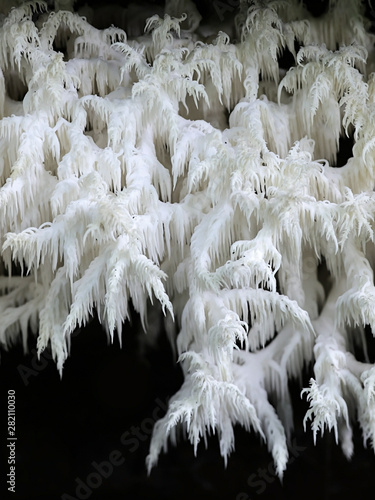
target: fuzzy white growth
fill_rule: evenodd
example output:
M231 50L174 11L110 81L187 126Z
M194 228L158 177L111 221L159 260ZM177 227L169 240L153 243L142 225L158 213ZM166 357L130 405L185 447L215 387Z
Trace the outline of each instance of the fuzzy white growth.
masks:
M45 2L15 2L16 9L5 8L0 23L0 344L6 349L20 334L26 350L29 330L36 334L39 354L50 344L60 372L69 353L71 332L96 312L110 338L121 333L132 303L147 331L147 313L164 313L166 330L173 335L173 320L179 329L176 345L186 382L171 400L167 413L155 426L147 463L150 471L170 438L174 443L180 427L197 450L199 440L217 431L225 463L234 446L234 426L238 423L257 432L267 443L280 478L287 465L293 417L287 380L301 377L304 366L314 362L314 376L305 390L310 406L304 422L312 421L313 434L332 429L348 458L353 452L351 423L357 417L365 440L375 444L375 366L355 359L354 344L367 325L375 332L374 244L375 118L374 37L369 32L360 1L339 0L330 3L329 12L319 19L312 18L299 1L241 2L232 27L233 38L219 29L213 36L191 0L166 1L164 13L144 19L144 35L112 27L100 31L73 11L73 2L61 0L50 13ZM340 138L346 135L353 138L352 157L339 169L335 168ZM279 66L280 55L287 49L295 64L287 71ZM132 6L138 26L143 15ZM12 275L12 267L19 265L21 277ZM122 11L129 24L131 9Z

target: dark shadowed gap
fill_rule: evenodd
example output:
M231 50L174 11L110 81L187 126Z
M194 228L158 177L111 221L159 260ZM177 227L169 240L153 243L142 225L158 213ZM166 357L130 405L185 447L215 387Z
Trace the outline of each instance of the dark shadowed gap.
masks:
M279 68L284 70L287 71L292 67L296 66L296 64L294 56L290 50L286 47L285 47L280 54L278 58L278 62ZM297 54L301 46L295 39L294 44L294 49L296 54Z
M20 78L18 72L9 70L11 71L5 71L4 74L6 93L9 98L15 101L22 102L28 90L27 86Z
M68 42L69 38L68 36L68 39L65 41L61 43L57 43L56 40L54 40L53 45L53 51L57 53L62 53L63 55L63 59L66 63L69 60L66 44Z
M354 145L354 140L352 134L348 137L345 135L340 137L339 142L339 147L336 159L336 163L331 165L333 167L339 168L345 165L349 159L354 155L352 150Z
M329 4L329 0L303 0L304 5L311 14L315 17L319 17L323 15L328 12Z
M359 361L366 363L375 363L375 347L374 336L371 330L371 326L367 324L363 330L356 328L352 335L354 343L354 346L353 346L355 358Z

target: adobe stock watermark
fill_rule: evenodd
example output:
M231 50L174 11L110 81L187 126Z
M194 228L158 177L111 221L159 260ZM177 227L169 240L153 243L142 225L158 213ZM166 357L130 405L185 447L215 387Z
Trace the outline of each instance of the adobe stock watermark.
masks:
M260 495L266 491L267 486L279 478L278 477L272 460L266 468L258 468L258 470L250 475L247 479L247 485L252 489L251 494L244 491L237 494L235 500L251 500L253 494ZM306 446L298 446L295 439L294 439L289 448L289 452L291 457L288 462L288 466L294 462L307 448Z
M30 380L39 375L49 364L53 359L52 353L50 348L46 348L38 357L37 349L33 348L30 352L31 356L32 355L30 364L26 365L24 364L20 364L17 366L17 370L25 386L29 386ZM79 327L71 334L71 338L76 336L82 331Z
M116 467L123 465L126 459L122 451L118 449L113 449L109 454L107 458L99 463L95 461L91 462L91 471L84 479L80 477L75 477L75 488L74 495L66 493L61 494L61 500L86 500L92 495L93 491L99 488L105 480L109 479ZM154 408L150 417L146 417L138 426L133 426L122 434L120 438L120 443L127 448L128 453L133 453L138 449L139 445L150 437L155 423L163 415L159 412L165 413L167 409L167 403L157 398L155 401L156 405Z
M168 406L166 402L165 403L158 398L155 401L156 405L152 413L151 417L148 417L142 420L141 424L138 426L133 426L122 434L120 441L123 445L127 447L128 451L131 453L135 452L138 448L141 442L143 442L151 436L153 428L155 423L163 415L159 415L159 411L166 413Z
M37 351L34 347L30 352L32 356L30 365L19 364L17 367L17 370L25 386L28 386L30 382L30 378L36 377L41 372L47 367L49 363L53 358L52 354L50 349L45 349L38 358L38 354Z
M79 477L75 478L76 483L75 496L65 493L61 496L61 500L83 500L87 499L92 495L93 491L98 488L103 484L103 480L108 479L112 474L115 467L122 465L126 461L120 450L114 450L109 453L108 459L98 463L94 460L91 464L93 470L87 476L84 481Z

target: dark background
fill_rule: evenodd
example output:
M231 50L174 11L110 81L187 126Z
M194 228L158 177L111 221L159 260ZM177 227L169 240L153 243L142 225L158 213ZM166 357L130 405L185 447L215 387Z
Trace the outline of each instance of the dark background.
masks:
M6 494L0 497L27 500L65 500L90 498L94 500L186 499L201 498L208 500L290 499L294 498L327 500L356 498L373 499L373 475L375 471L374 451L363 448L360 430L355 428L355 453L351 463L347 461L331 435L327 434L314 446L311 431L303 432L302 421L308 406L305 400L300 398L300 384L291 383L295 413L295 430L292 440L294 450L282 484L274 474L272 458L257 436L236 427L236 449L225 468L215 435L209 441L207 450L201 442L195 458L191 444L183 441L161 456L158 466L147 476L145 466L155 408L159 418L163 415L163 403L181 386L182 376L165 337L161 336L155 348L145 347L141 339L144 335L137 321L125 328L122 350L117 342L108 346L106 335L94 319L86 328L73 336L71 354L66 362L61 380L48 351L44 353L38 363L35 353L35 339L30 339L30 353L24 356L21 345L1 354L0 377L2 459L7 457L5 449L7 390L14 389L16 393L16 494ZM77 490L79 484L96 485L94 463L105 463L116 449L121 464L113 467L112 473L106 468L99 487ZM307 370L303 384L307 387L309 374ZM3 484L6 466L1 468Z
M191 444L181 441L177 447L170 446L168 453L161 456L157 467L147 477L145 464L154 416L162 416L164 403L182 384L182 375L166 339L163 334L154 347L147 346L142 339L144 334L135 315L132 325L125 325L121 350L117 339L111 346L96 319L73 336L71 354L66 362L61 380L48 350L37 361L35 337L29 338L29 353L25 354L20 344L12 347L9 352L2 351L0 369L1 489L0 498L31 500L85 499L102 500L204 499L209 500L290 499L294 498L332 500L355 498L372 499L375 470L374 451L363 447L360 429L355 428L355 454L351 461L347 461L331 435L327 433L314 444L310 430L305 433L301 423L309 405L300 396L301 385L291 382L291 390L295 413L294 450L282 483L274 474L272 457L257 436L236 427L236 449L225 466L220 454L216 435L209 439L207 450L202 442L195 458ZM6 444L6 403L8 389L14 389L16 394L16 494L7 493L4 477L8 470ZM206 21L215 14L211 1L196 2ZM307 3L315 15L323 14L329 3L316 1ZM350 143L343 141L339 163L344 164L351 151ZM114 453L121 464L112 467L111 472L105 464ZM94 463L100 464L105 473L98 479ZM306 369L302 386L307 387L311 369ZM125 6L128 2L111 2ZM375 340L368 336L369 344ZM100 5L104 2L88 2ZM160 5L165 2L149 2Z

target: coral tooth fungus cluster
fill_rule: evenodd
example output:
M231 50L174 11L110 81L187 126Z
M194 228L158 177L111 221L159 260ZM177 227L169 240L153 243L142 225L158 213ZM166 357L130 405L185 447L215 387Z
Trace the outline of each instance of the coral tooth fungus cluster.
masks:
M73 2L56 0L53 12L45 2L4 2L0 31L0 343L6 349L21 336L25 347L30 332L36 335L39 354L50 345L60 373L68 355L71 333L95 313L110 337L121 335L131 307L140 315L146 333L150 310L164 318L164 327L176 347L185 378L181 389L172 397L166 415L155 425L147 463L151 470L169 439L174 442L180 428L195 447L211 433L217 433L225 462L234 446L234 426L238 423L264 437L280 477L286 467L293 420L288 380L301 377L304 367L311 366L311 385L300 389L311 405L304 420L314 433L332 430L348 458L353 453L352 426L358 420L365 443L375 439L375 368L366 355L366 332L375 331L374 245L375 117L374 39L361 1L331 0L327 12L315 19L300 1L240 1L232 14L229 33L220 30L219 18L206 24L192 0L167 1L158 14L140 15L135 6L124 8L125 26L100 29L90 23L91 9L74 13ZM346 136L353 140L352 156L340 168L336 168L340 142ZM133 14L144 31L139 32L129 20ZM281 66L285 54L294 62L287 68Z

